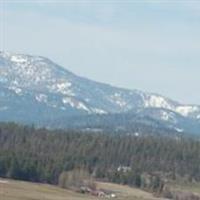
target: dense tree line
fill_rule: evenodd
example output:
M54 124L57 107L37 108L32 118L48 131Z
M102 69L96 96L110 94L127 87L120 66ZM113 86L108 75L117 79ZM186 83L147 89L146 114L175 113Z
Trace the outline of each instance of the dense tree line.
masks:
M2 123L0 126L0 176L31 181L45 182L57 184L59 176L62 172L72 170L81 167L87 168L91 174L97 178L125 184L132 184L140 187L144 182L145 174L149 175L154 174L153 180L156 187L159 183L160 174L168 176L175 179L179 176L186 177L200 181L200 143L197 139L164 137L158 136L150 136L118 135L99 133L85 133L70 131L39 129L33 127L21 126L11 123Z

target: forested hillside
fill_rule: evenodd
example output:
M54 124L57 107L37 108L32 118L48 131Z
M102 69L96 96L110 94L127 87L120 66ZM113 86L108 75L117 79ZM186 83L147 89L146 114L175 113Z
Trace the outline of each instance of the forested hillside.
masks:
M121 183L126 183L132 185L140 186L144 174L157 174L174 179L180 176L185 177L189 180L195 179L196 181L200 181L200 141L186 138L174 138L154 136L144 136L139 137L132 135L127 136L121 135L110 135L101 133L81 133L69 131L52 131L45 129L36 129L33 127L20 126L12 123L0 124L0 176L5 177L32 181L45 182L57 184L59 176L63 171L68 171L77 168L83 167L88 169L93 176L100 179Z

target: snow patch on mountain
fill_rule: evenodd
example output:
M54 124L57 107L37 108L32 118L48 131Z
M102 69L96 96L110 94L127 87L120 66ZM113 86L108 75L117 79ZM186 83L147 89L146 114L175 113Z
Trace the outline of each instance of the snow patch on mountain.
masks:
M64 104L68 104L72 107L78 109L84 110L88 112L89 113L90 113L90 109L88 108L87 107L85 104L79 101L74 98L70 97L64 97L62 101L63 101Z
M172 112L168 110L162 110L161 113L161 119L164 121L169 122L173 124L177 124L177 120L174 112Z
M176 112L177 112L183 115L183 116L187 116L192 113L200 111L200 109L196 106L179 106L176 108Z
M90 111L85 104L81 102L77 102L76 108L79 109L81 109L87 111L89 114L90 112Z
M43 94L37 94L36 97L35 97L38 102L48 103L47 102L48 98L47 95Z
M27 105L31 104L30 109L31 114L32 105L36 107L41 104L41 109L44 108L44 112L49 109L52 110L48 114L44 113L44 115L47 119L50 113L53 119L55 110L63 116L72 114L107 114L131 112L136 113L143 110L146 116L154 117L157 120L162 120L163 123L172 123L175 127L178 118L182 116L191 120L195 119L196 121L200 119L200 107L195 105L184 105L157 94L148 93L137 90L130 90L114 87L109 85L96 82L77 76L46 58L38 56L34 56L19 54L6 53L0 52L0 91L1 99L4 103L10 100L9 96L14 96L10 105L5 104L0 107L1 112L3 107L12 105L15 111L17 110L16 105L19 106L20 102L22 102L21 109L23 108L23 102Z
M72 107L75 107L75 102L71 99L73 98L68 97L64 97L62 100L62 101L64 104L68 104Z
M149 95L149 96L145 102L143 103L145 103L145 107L152 107L159 108L172 109L170 110L174 109L172 107L164 97L160 96L153 95Z
M183 129L179 128L175 128L176 131L180 133L184 131Z
M15 92L17 95L21 95L22 91L22 89L15 86L10 86L7 88Z
M98 108L93 108L91 109L92 111L93 112L97 114L108 114L106 111Z
M16 55L18 56L14 55L10 57L12 58L10 59L12 62L19 63L23 63L27 62L27 58L25 58L25 57L21 55Z
M122 108L126 106L127 104L127 103L120 93L115 93L113 96L112 94L110 98L111 102L112 102L116 104Z
M75 95L71 88L72 84L72 83L65 81L63 82L59 82L54 84L51 89L53 89L51 90L57 93L60 93L64 95L72 96L76 96Z
M165 110L164 112L163 110L161 118L166 121L168 121L170 117L169 112L168 114Z

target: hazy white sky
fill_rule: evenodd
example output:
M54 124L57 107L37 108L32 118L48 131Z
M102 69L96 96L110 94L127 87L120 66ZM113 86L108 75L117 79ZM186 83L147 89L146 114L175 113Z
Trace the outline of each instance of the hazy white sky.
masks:
M88 78L118 86L134 89L140 89L146 91L159 93L179 101L187 103L195 103L200 104L200 1L196 0L170 0L166 1L162 0L158 1L148 0L91 0L62 0L58 1L44 0L36 1L38 0L0 0L0 49L13 52L41 55L48 57L77 74Z

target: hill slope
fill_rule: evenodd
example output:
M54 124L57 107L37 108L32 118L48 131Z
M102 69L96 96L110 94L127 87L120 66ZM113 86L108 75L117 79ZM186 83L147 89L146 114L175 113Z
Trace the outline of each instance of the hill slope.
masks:
M150 117L162 123L167 127L172 128L181 132L186 131L193 132L193 129L198 130L200 126L200 106L192 105L184 105L177 102L156 94L146 93L136 90L130 90L119 88L89 80L78 76L72 73L48 59L40 56L34 56L1 52L0 54L0 121L13 121L46 125L44 122L53 121L59 119L64 119L76 116L101 115L131 112L142 117Z
M0 179L0 197L4 200L40 200L42 199L49 200L95 200L99 199L99 198L92 196L82 194L60 188L58 187L45 184L40 184L27 182L10 180L4 179ZM98 183L98 184L100 188L117 192L118 197L113 199L120 200L161 200L161 198L156 198L152 196L152 194L143 191L138 189L131 188L127 186L123 186L115 184L107 183Z

